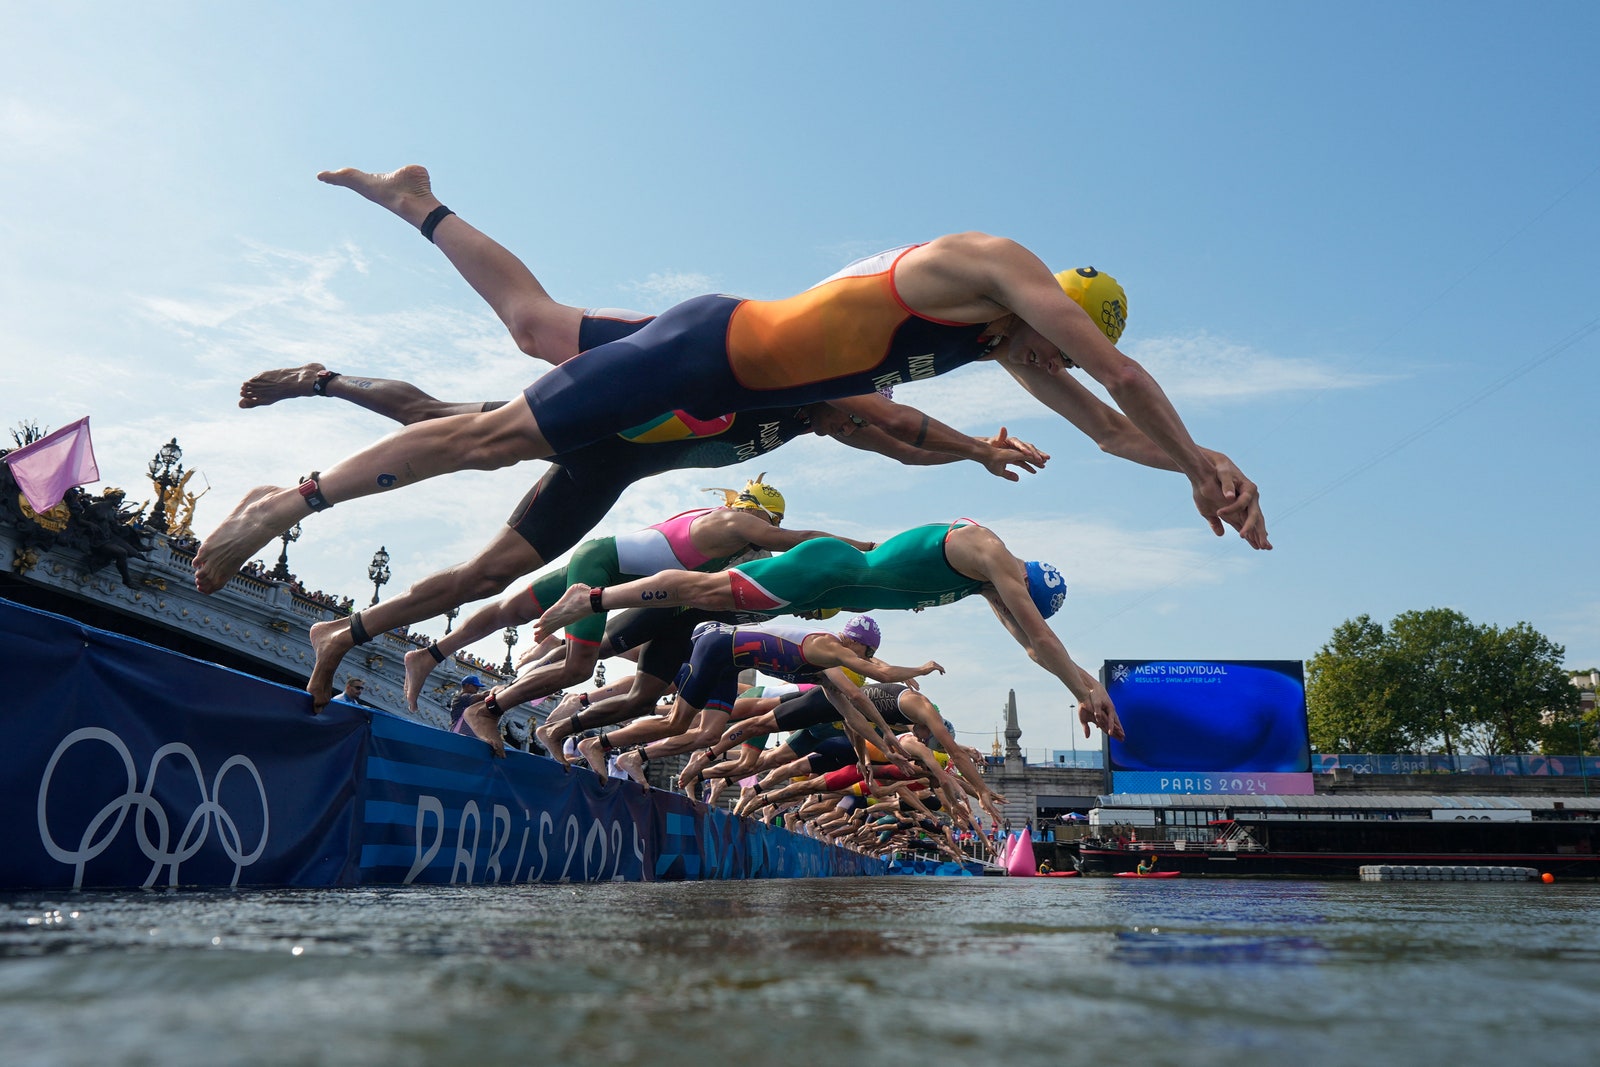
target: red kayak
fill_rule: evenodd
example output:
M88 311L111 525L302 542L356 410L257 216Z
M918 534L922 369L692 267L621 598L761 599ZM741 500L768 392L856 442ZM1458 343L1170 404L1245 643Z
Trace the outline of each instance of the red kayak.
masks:
M1059 878L1076 877L1080 874L1075 870L1069 871L1053 871L1047 873L1042 876Z
M1151 872L1117 872L1114 877L1125 878L1156 879L1174 878L1180 875L1180 871L1155 871Z

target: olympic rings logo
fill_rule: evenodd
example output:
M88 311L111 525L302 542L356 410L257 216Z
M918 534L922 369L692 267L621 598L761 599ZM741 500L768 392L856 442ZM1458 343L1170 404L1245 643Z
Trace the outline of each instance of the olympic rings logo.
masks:
M101 727L85 727L68 734L58 745L45 768L38 795L37 818L42 845L53 859L75 867L73 888L82 888L85 866L108 849L132 812L138 844L145 857L154 864L142 887L153 887L162 868L170 866L169 885L178 886L180 865L197 854L209 836L213 818L223 850L235 867L231 885L237 886L241 870L257 861L265 852L269 827L268 797L262 777L252 760L237 754L225 761L211 782L209 794L201 764L191 747L181 743L166 744L154 752L141 790L132 753L117 734ZM53 775L64 754L80 742L106 743L121 759L127 780L122 794L109 800L84 828L74 849L58 844L50 832L47 805ZM169 756L185 761L194 774L201 798L176 839L166 810L152 793L157 773ZM242 768L255 782L261 803L261 835L253 850L246 855L238 825L219 802L223 780L234 768Z

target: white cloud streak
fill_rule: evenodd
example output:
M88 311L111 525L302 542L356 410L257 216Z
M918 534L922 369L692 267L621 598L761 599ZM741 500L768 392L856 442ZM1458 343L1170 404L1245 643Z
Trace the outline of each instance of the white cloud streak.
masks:
M91 132L91 126L16 97L0 98L0 143L6 144L8 153L16 158L29 158L35 165L43 158L58 158L79 152Z
M716 283L709 275L692 272L652 273L642 281L630 282L624 287L627 291L639 293L656 309L660 310L694 296L717 291Z

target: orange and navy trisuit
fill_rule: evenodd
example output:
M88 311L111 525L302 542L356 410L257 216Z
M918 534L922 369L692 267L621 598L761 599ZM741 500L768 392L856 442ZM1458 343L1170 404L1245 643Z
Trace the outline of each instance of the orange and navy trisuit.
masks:
M785 408L751 410L704 420L682 411L656 412L642 423L626 427L576 449L549 457L545 473L518 505L506 523L545 560L553 560L580 542L604 517L630 484L649 475L685 468L726 466L748 461L812 431L808 413L795 404ZM654 317L609 309L586 311L579 325L580 351L587 351L640 331Z
M551 370L523 391L547 441L560 452L641 424L673 408L706 420L730 412L803 404L869 393L883 387L929 378L985 357L994 347L984 324L937 320L913 311L901 299L895 283L896 265L914 245L862 259L795 297L776 301L743 300L723 295L695 297L665 312L636 332L585 352Z

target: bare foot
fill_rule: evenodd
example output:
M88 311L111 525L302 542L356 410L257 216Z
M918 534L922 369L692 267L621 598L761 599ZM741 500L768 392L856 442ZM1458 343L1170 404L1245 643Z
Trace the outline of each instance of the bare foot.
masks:
M711 761L704 751L695 753L677 779L679 787L687 794L692 795L691 786L701 778L701 772L709 765Z
M249 492L215 531L203 541L196 555L194 567L196 589L203 594L211 594L224 587L246 562L278 535L306 513L304 500L296 490L262 485Z
M706 800L707 806L715 806L724 790L728 784L728 779L724 778L717 778L712 783L710 793Z
M758 785L747 789L742 789L740 798L735 808L735 814L752 815L765 804L764 790Z
M537 741L552 757L564 766L570 765L563 744L565 739L564 722L546 720L545 724L536 727L534 732Z
M648 793L652 788L644 772L644 758L641 752L637 750L632 750L618 757L616 766Z
M332 700L334 675L345 654L352 648L354 643L349 634L350 624L346 618L312 624L309 635L316 659L306 690L312 695L314 708L319 710Z
M391 172L380 174L360 171L352 168L321 172L317 176L318 180L328 184L348 188L394 213L412 226L419 227L433 209L441 205L433 194L427 169L419 165L408 165Z
M551 718L561 721L569 720L584 708L584 698L591 694L575 692L568 692L563 695L561 700L551 713Z
M321 363L309 363L299 368L270 370L262 372L245 381L240 388L239 408L250 408L269 405L286 398L312 396L317 374L326 369Z
M404 694L409 709L415 713L418 709L418 702L425 683L437 664L432 655L425 649L415 649L406 653L404 657Z
M467 708L462 719L478 738L490 744L495 758L505 758L504 740L500 732L498 717L490 714L484 701L480 701Z
M544 613L536 623L535 632L536 639L542 640L568 623L581 619L593 614L589 600L591 588L583 583L575 583Z
M590 737L578 742L577 748L580 755L582 755L592 771L604 782L608 780L607 761L599 737Z

